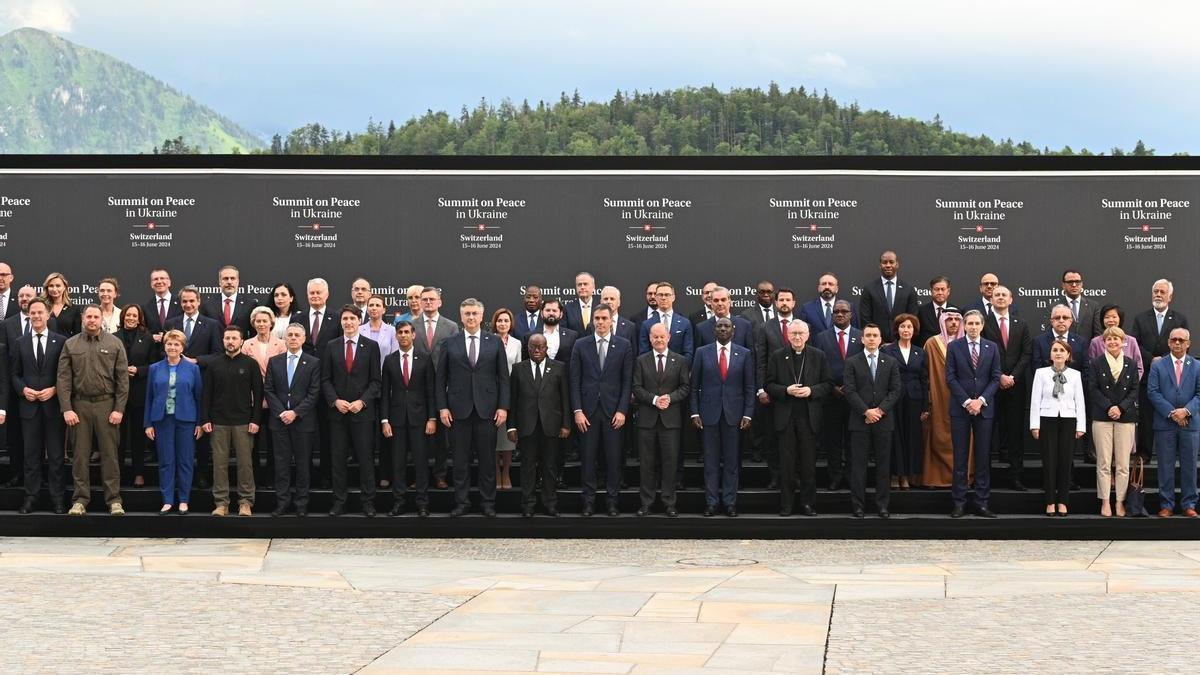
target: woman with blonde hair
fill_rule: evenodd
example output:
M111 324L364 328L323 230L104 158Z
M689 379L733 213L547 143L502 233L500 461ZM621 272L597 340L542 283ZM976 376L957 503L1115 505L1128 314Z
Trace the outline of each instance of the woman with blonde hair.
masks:
M48 326L50 331L68 337L78 334L82 328L82 316L80 310L71 303L69 285L63 274L56 272L51 272L45 279L42 286L43 290L43 296L50 308L50 315Z

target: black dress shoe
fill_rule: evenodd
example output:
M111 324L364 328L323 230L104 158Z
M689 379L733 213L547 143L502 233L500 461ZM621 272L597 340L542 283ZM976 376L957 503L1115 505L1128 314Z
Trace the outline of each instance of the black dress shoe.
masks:
M965 511L962 505L955 505L952 510L950 514L950 518L960 518L965 515Z
M23 514L28 514L34 511L35 498L26 496L18 510L18 513Z
M992 511L986 507L976 508L976 514L981 517L988 518L998 518L997 514Z
M329 516L335 517L343 515L345 512L345 505L341 503L335 503L331 508L329 512Z
M497 514L494 508L490 507L483 507L483 513L484 517L489 518L496 518Z
M851 515L855 518L864 518L866 513L861 509L854 509Z
M724 512L727 517L737 517L738 513L735 508L736 507L731 506L727 506Z
M429 517L430 513L426 507L419 507L417 512L417 516L421 518Z
M376 510L373 504L368 502L362 505L362 512L365 517L371 518L376 516Z
M831 481L828 487L828 491L837 491L841 487L842 479L836 479Z
M388 513L388 517L395 517L400 515L404 512L404 508L403 504L394 504Z
M610 517L618 517L620 514L619 509L615 506L609 506L607 510L607 515Z
M459 506L455 506L451 511L449 515L452 517L459 517L463 516L466 512L466 508Z
M1018 479L1014 479L1011 486L1014 491L1023 492L1027 491L1029 489Z
M296 506L295 513L296 517L302 518L306 518L308 515L308 510L306 506Z
M716 507L712 506L707 506L702 514L706 517L711 517L716 515Z
M878 516L883 519L889 519L890 515L889 511L885 510L882 510L878 512Z
M279 517L285 515L287 509L287 505L279 505L269 514L273 517Z
M591 517L594 512L593 505L585 505L581 512L581 516L586 517Z
M525 508L527 509L523 509L522 514L521 514L523 518L530 518L534 517L534 510L530 508Z
M637 510L636 515L639 517L646 517L649 513L649 509L646 507L642 507Z
M809 517L813 517L817 516L817 512L815 510L812 506L807 506L807 505L802 508L802 515Z
M790 517L793 513L792 509L785 508L779 511L779 517Z
M676 509L672 507L666 510L666 516L669 518L675 518L679 515Z
M779 489L778 479L775 477L773 475L768 484L766 489L771 490L775 490Z
M550 517L559 517L559 512L556 508L552 507L550 508L546 508L545 511L546 515Z

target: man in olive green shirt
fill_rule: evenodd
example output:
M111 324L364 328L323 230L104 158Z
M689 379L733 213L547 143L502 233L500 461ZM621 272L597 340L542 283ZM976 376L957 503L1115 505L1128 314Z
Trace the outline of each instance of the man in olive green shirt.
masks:
M73 449L74 503L68 514L85 515L91 493L89 462L94 438L99 450L105 501L112 515L123 515L124 511L119 490L120 470L118 457L119 431L128 398L129 384L127 357L122 340L103 332L101 309L95 305L87 305L82 314L83 332L68 339L64 345L58 366L57 393Z

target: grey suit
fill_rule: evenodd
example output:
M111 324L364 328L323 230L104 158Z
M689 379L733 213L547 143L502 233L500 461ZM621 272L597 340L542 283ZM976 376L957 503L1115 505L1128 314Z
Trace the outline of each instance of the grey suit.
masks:
M661 469L662 499L665 508L674 510L676 499L675 490L677 479L676 473L684 406L690 394L690 369L686 359L681 355L668 350L663 359L663 372L661 377L657 371L656 352L652 349L636 358L633 377L633 397L640 404L637 418L639 455L641 464L640 493L642 508L648 510L655 498L654 479L656 467ZM658 409L653 402L660 395L668 395L670 403L665 410ZM661 460L661 464L656 463L656 454Z

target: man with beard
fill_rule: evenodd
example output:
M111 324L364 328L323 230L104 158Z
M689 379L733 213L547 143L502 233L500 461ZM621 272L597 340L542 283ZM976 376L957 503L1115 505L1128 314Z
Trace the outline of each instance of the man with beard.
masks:
M694 328L705 321L709 320L714 316L714 312L712 304L712 297L714 290L718 287L718 283L714 281L707 281L702 288L702 297L703 307L690 315L689 318Z
M787 286L778 289L775 294L774 317L771 321L757 326L754 333L754 353L756 372L757 396L755 416L756 423L752 425L756 448L761 448L765 455L771 478L767 489L778 489L779 468L777 448L777 436L773 427L773 408L771 398L765 389L766 373L770 355L789 344L788 327L797 319L792 316L795 305L795 292Z
M833 307L838 301L839 283L837 277L831 273L824 273L818 279L818 297L804 304L801 308L799 318L807 322L814 337L833 327L833 320L832 313ZM857 327L860 323L857 309L851 306L850 325Z
M1135 338L1140 349L1144 366L1148 374L1154 363L1169 353L1169 335L1174 328L1188 328L1188 320L1180 311L1171 309L1170 304L1173 299L1173 283L1166 278L1155 281L1152 287L1152 308L1136 315L1130 328L1129 335ZM1155 435L1153 408L1150 403L1147 390L1148 376L1141 380L1139 399L1140 418L1137 430L1137 451L1151 457Z

